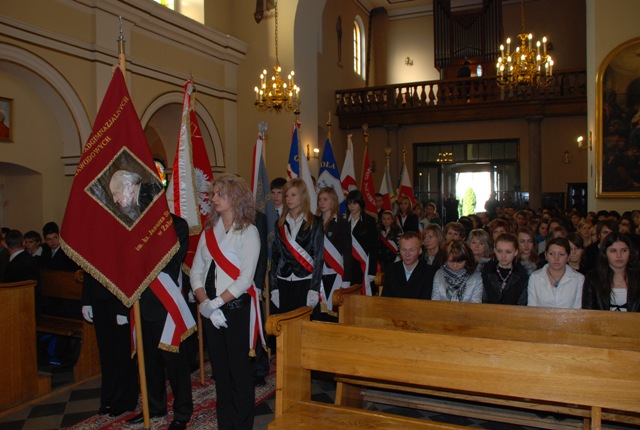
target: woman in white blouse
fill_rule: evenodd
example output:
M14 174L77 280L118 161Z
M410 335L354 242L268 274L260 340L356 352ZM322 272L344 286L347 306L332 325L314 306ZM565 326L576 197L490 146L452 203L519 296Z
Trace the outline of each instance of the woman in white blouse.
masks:
M528 287L528 306L581 309L582 305L582 296L584 276L567 265L571 250L569 242L566 238L558 237L547 241L545 254L547 262L543 267L530 275Z

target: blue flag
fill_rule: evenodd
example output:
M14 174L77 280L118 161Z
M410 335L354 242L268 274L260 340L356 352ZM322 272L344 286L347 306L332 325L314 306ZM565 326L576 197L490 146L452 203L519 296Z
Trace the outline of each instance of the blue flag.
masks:
M318 191L325 187L330 187L334 189L338 196L338 201L341 205L344 199L344 195L340 179L340 176L332 147L331 141L328 137L324 147L317 184Z
M300 177L299 151L298 129L294 123L292 134L292 139L291 146L287 168L287 173L288 179L294 179Z

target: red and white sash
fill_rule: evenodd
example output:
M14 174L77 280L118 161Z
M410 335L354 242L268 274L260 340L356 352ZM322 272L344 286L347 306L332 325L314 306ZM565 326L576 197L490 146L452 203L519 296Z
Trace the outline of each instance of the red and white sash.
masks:
M360 263L361 269L363 273L362 288L362 295L372 296L372 291L368 281L369 259L368 255L355 237L352 236L352 254L355 259Z
M384 245L389 249L396 254L398 253L398 246L394 240L390 240L385 237L384 233L381 232L380 237L381 240Z
M313 259L307 251L300 245L296 242L284 225L281 225L279 228L281 236L285 245L294 257L309 273L313 273Z
M209 229L205 230L205 236L207 247L217 266L222 270L232 279L236 280L240 276L239 257L229 245L222 222L217 222L213 229ZM247 292L251 298L250 325L249 340L250 356L255 356L255 350L258 337L261 339L263 346L266 346L257 289L253 281Z
M332 298L334 291L342 287L342 281L344 278L344 266L343 257L326 235L324 236L324 250L323 254L325 263L336 273L336 276L330 291L329 298L325 297L326 293L324 288L321 288L321 302L325 302L327 310L332 311Z
M161 272L156 279L152 281L149 287L163 305L167 311L167 315L158 348L164 350L177 353L181 342L193 333L197 328L196 323L180 288L171 277L168 273ZM135 331L135 323L133 313L133 308L131 308L130 314L132 341L132 353L135 353L136 342Z

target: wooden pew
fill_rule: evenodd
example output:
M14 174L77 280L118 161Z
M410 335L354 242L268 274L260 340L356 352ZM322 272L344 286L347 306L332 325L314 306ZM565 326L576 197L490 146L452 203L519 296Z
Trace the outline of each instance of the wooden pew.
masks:
M94 326L81 318L77 319L44 314L37 318L37 331L47 333L78 338L82 340L79 358L74 366L74 381L77 382L85 380L101 372L97 343ZM43 269L40 273L40 281L43 301L49 298L81 301L84 271L69 272Z
M2 381L2 390L0 390L0 411L32 399L50 390L51 385L50 377L38 375L36 343L34 290L36 285L36 281L23 281L12 283L0 283L0 301L2 305L2 312L0 312L0 333L2 346L0 350L0 381Z
M310 400L311 370L392 385L401 390L425 389L517 400L526 405L530 402L563 405L569 404L589 411L591 429L601 429L602 409L640 413L640 351L531 341L518 341L384 328L376 328L309 321L310 308L302 308L285 314L271 316L267 322L267 332L277 338L276 419L268 425L270 429L324 429L345 428L390 429L394 428L459 429L463 427L397 416L338 404L328 405Z
M572 345L576 346L640 352L640 314L594 311L441 302L343 295L339 313L340 323L351 325L470 337L475 337L502 340ZM391 404L445 413L552 429L585 426L580 420L569 420L559 423L555 420L521 412L517 409L529 409L589 419L590 410L564 405L506 399L417 388L408 391L412 394L397 393L393 384L350 378L338 377L336 400L339 404L359 406L368 401ZM603 411L603 420L622 422L640 426L640 415L632 413L622 414L612 411ZM486 404L481 409L477 403Z

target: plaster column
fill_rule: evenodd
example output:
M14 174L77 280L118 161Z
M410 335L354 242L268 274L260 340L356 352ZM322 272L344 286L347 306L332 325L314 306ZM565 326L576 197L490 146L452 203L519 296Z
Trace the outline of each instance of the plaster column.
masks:
M541 173L542 175L541 162L542 155L541 152L541 124L543 117L539 116L527 117L528 129L529 166L529 207L535 210L542 207Z

